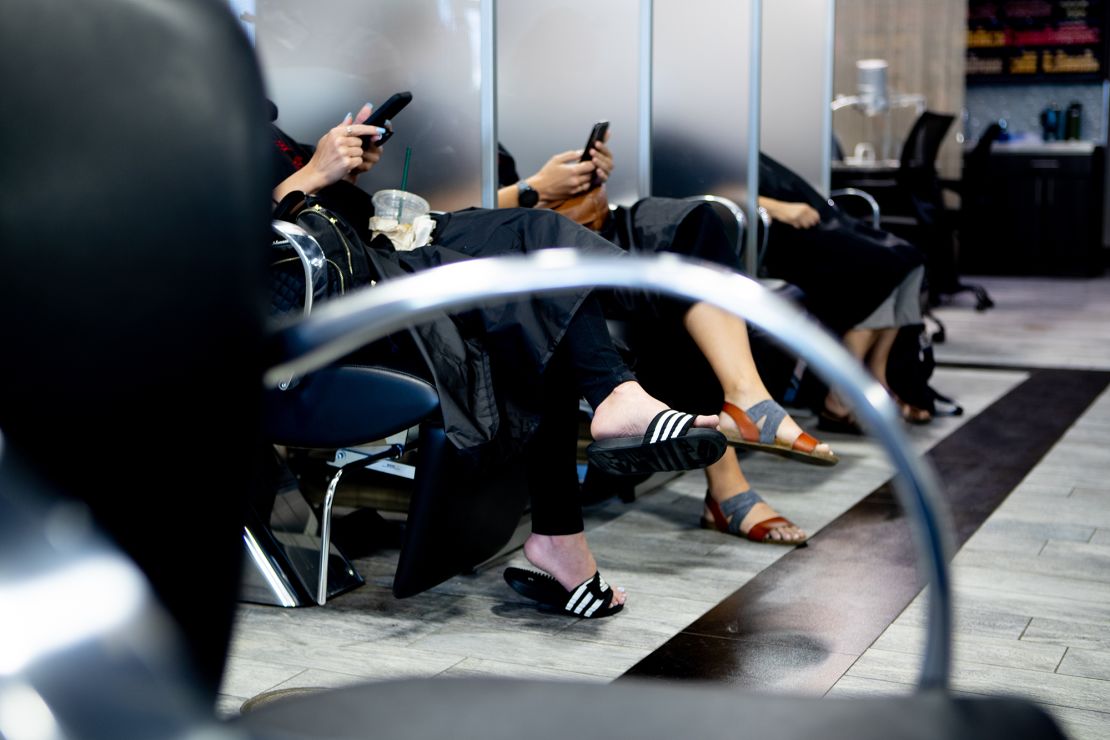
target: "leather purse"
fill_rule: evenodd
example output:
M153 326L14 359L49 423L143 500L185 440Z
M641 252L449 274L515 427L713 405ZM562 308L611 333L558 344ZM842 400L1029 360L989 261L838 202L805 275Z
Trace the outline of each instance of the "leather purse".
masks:
M609 216L609 206L604 184L578 195L567 199L551 206L553 210L594 231L600 231L604 226Z

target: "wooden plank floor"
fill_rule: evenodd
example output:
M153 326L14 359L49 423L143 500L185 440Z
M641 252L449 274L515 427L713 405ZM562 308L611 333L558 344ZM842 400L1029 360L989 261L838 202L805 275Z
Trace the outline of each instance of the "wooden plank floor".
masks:
M473 576L459 577L426 594L398 602L388 592L396 554L381 554L356 562L369 584L320 608L289 610L242 605L221 696L220 711L231 715L246 698L276 688L341 685L358 681L429 675L492 675L608 681L618 677L790 550L750 543L696 528L705 477L691 472L629 506L613 501L588 512L588 533L605 575L630 591L629 607L616 618L592 622L542 614L504 585L499 572L507 564L525 564L519 552ZM1101 397L967 543L955 560L959 609L955 688L970 693L1019 692L1051 706L1075 737L1110 737L1110 670L1110 483L1110 398ZM934 384L966 406L968 415L909 430L915 445L924 452L1027 378L1028 367L1076 367L1110 369L1110 281L983 279L999 306L983 315L962 304L939 310L951 338L936 350L941 361L1015 366L1011 368L938 368ZM757 489L782 512L813 533L828 524L889 478L890 468L870 442L830 437L844 462L831 470L812 468L765 456L747 456L742 462ZM833 666L834 694L907 691L917 666L922 608L916 600L863 655ZM806 595L786 592L775 597L794 600Z

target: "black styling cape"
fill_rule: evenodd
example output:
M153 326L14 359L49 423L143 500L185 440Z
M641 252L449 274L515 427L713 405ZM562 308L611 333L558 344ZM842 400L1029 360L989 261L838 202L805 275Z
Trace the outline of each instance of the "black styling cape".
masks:
M767 155L760 154L759 195L787 202L804 202L815 208L822 216L819 225L809 229L798 229L777 221L772 223L764 265L769 275L794 284L804 291L806 308L837 335L841 335L867 318L890 294L914 268L924 263L923 256L913 245L895 236L849 216L833 206L799 176Z

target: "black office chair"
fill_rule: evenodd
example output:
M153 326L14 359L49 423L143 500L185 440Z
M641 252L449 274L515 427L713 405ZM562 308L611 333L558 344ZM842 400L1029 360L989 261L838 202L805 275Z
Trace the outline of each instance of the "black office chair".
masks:
M881 223L883 227L896 233L920 229L936 223L940 216L937 208L941 203L939 179L936 168L936 157L954 120L954 115L925 111L916 120L907 135L901 151L898 170L892 175L885 177L869 177L861 187L877 199L882 211Z
M946 693L948 590L938 516L921 464L894 426L895 410L857 366L826 336L740 277L664 259L641 264L609 259L589 270L570 255L546 252L525 260L473 261L378 286L266 339L262 318L268 212L266 113L256 66L225 5L217 0L66 3L44 0L8 17L0 33L2 67L27 72L6 88L5 132L15 146L1 175L8 191L26 193L20 208L0 207L0 308L21 320L3 322L0 422L7 436L0 457L0 599L5 608L0 667L1 720L32 719L35 737L105 738L234 737L565 737L568 723L583 736L735 737L737 716L753 734L783 737L1060 737L1046 715L1025 701L955 698ZM222 667L237 578L244 499L260 467L242 463L243 450L262 449L259 377L273 385L320 369L399 322L459 307L479 297L510 297L533 289L596 284L663 291L743 310L828 373L893 456L934 590L930 615L936 631L927 647L926 690L914 696L861 701L748 697L726 688L483 681L420 681L368 685L273 706L229 724L215 723L210 706ZM86 112L67 147L44 150L36 144L57 100ZM95 182L65 168L80 146L97 174ZM53 219L28 220L26 203L49 208ZM131 206L122 230L114 197ZM35 279L44 274L61 290L44 291ZM58 459L60 431L75 440ZM206 681L189 675L189 654ZM98 535L105 530L128 554ZM198 450L189 458L166 450Z
M977 244L993 238L989 224L975 214L981 210L986 192L990 152L994 143L999 140L1005 130L1004 121L997 121L988 125L972 150L965 155L962 177L955 187L961 200L958 224L959 241L961 245ZM964 282L960 279L953 263L951 272L941 281L944 288L940 293L950 297L962 292L969 292L975 297L977 310L985 310L995 305L986 290L980 284Z

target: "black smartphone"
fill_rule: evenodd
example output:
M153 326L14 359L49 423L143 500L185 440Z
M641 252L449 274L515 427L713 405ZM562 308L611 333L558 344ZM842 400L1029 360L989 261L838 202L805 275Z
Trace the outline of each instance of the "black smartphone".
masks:
M600 121L594 124L586 143L580 161L585 162L590 160L590 149L593 148L598 141L603 141L609 127L609 121Z
M396 93L380 106L375 107L368 119L363 124L370 125L384 128L386 121L390 120L413 100L411 92L406 91ZM393 134L392 130L387 130L376 143L371 136L362 136L363 148L376 144L382 146Z
M603 120L595 123L588 138L579 162L586 162L590 160L590 151L598 141L604 141L609 125L608 121ZM589 187L592 189L601 184L601 180L595 171Z

